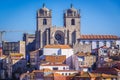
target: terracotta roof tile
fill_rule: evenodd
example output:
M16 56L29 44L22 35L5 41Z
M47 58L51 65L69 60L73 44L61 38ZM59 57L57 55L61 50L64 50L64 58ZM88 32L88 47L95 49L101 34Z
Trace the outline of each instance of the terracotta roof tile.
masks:
M89 73L90 77L92 78L95 77L93 78L101 76L101 74L95 73Z
M56 64L52 63L54 64L42 64L39 66L69 66L66 64Z
M47 45L43 48L57 48L66 49L70 49L72 48L68 45L61 45L57 44L59 45Z
M17 56L15 57L20 57L24 55L21 53L11 53L10 56L14 57Z
M55 62L60 63L61 63L65 62L66 58L66 55L58 55L60 56L56 55L58 56L54 55L46 55L45 57L45 61L52 62L53 63L57 63Z
M105 78L107 78L118 77L116 75L106 74L103 73L101 76Z
M48 77L59 76L63 76L61 74L57 73L52 73L46 76Z
M80 74L76 75L76 77L79 77L92 78L100 77L105 78L118 78L116 77L118 76L109 74L99 73L95 73L85 72L81 72L83 73L78 73Z
M53 72L76 72L77 73L79 71L71 70L53 70Z
M47 72L52 71L52 70L48 68L43 68L45 69L37 70L33 70L32 73L41 72Z
M79 39L84 39L82 40L87 39L92 39L90 40L99 39L97 40L101 39L99 40L104 39L119 39L119 37L115 35L81 35Z
M77 75L75 76L78 77L83 77L90 78L90 76L88 72L81 72Z
M80 56L90 56L92 54L88 52L88 53L79 52L75 55Z
M114 68L102 67L100 68L99 68L93 71L93 72L98 73L103 73L108 74L112 74L116 75L118 71Z

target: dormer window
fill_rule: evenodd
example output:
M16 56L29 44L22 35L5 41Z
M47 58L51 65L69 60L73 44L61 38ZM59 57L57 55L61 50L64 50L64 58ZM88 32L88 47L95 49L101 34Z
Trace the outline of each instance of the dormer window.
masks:
M72 19L71 21L71 25L75 25L75 19Z
M43 19L43 25L47 25L47 19Z

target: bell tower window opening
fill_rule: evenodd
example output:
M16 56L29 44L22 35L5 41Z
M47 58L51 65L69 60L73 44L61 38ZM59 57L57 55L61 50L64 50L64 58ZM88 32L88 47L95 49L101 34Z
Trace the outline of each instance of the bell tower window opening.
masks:
M74 12L74 16L76 16L76 12Z
M43 19L43 25L47 25L47 19Z
M47 16L47 11L45 11L44 14L44 16Z
M44 12L43 11L39 11L40 16L44 16Z
M72 16L72 11L69 11L67 12L68 16Z
M75 19L72 19L71 21L71 25L75 25Z

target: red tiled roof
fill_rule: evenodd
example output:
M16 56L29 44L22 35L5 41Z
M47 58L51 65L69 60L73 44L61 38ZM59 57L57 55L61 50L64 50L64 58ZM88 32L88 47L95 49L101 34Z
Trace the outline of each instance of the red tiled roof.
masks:
M41 72L47 72L52 71L52 70L48 68L43 68L45 69L37 70L33 70L32 73Z
M47 45L43 48L57 48L66 49L70 49L72 48L68 45L61 45L57 44L59 45Z
M48 75L46 75L50 77L51 76L64 76L58 73L52 73Z
M66 64L42 64L39 66L69 66Z
M46 55L45 57L45 61L51 62L54 63L61 63L65 62L66 59L66 55L62 55L58 56L59 55L55 56L57 55Z
M114 40L119 39L119 37L115 35L81 35L79 39L83 39L84 41L84 39L95 40L93 39L97 40L96 39L98 40L101 39L99 40L104 39L116 39Z
M71 70L53 70L53 72L77 72L79 71Z
M115 69L117 68L110 68L106 67L103 67L99 68L93 71L95 73L100 73L111 74L115 75L119 72Z
M88 52L87 53L79 52L74 55L79 56L90 56L92 54Z

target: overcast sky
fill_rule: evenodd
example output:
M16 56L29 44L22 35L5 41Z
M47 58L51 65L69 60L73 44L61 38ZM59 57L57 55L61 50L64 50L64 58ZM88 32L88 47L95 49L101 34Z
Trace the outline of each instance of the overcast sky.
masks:
M110 34L120 36L120 0L0 0L0 30L18 31L22 31L30 33L34 33L36 29L36 11L42 7L43 3L45 3L46 7L50 9L52 9L52 25L61 26L63 26L63 13L66 9L70 8L70 4L72 3L75 9L80 9L81 21L81 34L105 34L103 35ZM4 35L4 40L9 41L15 41L22 40L22 32L6 32Z

